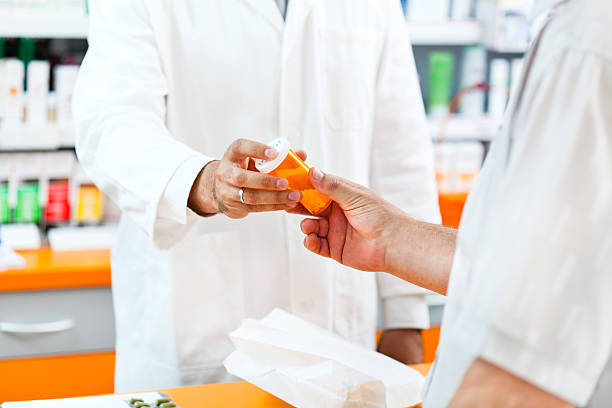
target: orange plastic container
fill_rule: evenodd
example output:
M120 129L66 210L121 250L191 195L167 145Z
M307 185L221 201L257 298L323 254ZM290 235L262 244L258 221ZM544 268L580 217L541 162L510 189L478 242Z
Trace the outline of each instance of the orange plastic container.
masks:
M265 173L288 180L290 190L296 190L302 192L302 198L300 202L306 209L314 215L320 214L330 206L332 200L315 189L309 178L309 166L297 156L286 139L279 138L271 142L270 146L274 147L279 153L275 159L270 161L257 160L255 165L260 172Z

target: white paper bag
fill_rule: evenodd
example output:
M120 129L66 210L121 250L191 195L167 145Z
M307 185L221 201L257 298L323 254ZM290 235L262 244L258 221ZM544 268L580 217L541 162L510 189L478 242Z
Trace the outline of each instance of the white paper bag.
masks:
M276 309L262 320L245 319L239 329L229 334L237 350L226 359L225 366L230 373L247 381L289 403L300 408L317 407L384 407L395 408L412 406L421 402L421 389L425 379L420 373L384 355L352 344L336 335L281 310Z

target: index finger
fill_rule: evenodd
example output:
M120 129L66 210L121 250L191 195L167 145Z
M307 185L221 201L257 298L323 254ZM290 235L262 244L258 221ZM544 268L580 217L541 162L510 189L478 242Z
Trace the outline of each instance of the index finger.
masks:
M272 147L265 144L246 139L238 139L231 144L225 154L225 158L233 162L239 162L247 158L270 160L274 159L279 153Z

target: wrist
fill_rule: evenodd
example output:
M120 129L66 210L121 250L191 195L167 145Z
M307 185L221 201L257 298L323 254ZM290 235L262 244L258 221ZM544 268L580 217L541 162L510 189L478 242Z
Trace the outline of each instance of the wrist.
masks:
M197 214L201 216L210 216L220 213L214 192L215 186L215 179L216 171L219 165L219 161L212 161L205 166L198 175L195 180L189 195L188 203L188 207Z
M400 244L407 241L410 229L414 227L415 221L403 213L399 213L392 217L387 228L385 230L382 240L385 255L384 260L384 269L381 271L395 275L397 271L401 270L402 258L402 247L405 251L404 245Z

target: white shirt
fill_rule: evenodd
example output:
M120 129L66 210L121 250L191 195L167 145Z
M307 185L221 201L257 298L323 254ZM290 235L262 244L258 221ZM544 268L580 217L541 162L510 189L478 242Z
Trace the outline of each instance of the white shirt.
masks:
M514 97L502 132L494 143L488 159L467 204L459 234L438 355L425 392L425 407L446 407L454 395L466 371L475 359L480 357L577 406L612 407L612 365L609 360L612 347L612 82L612 3L608 0L572 0L558 5L531 55L522 87Z

